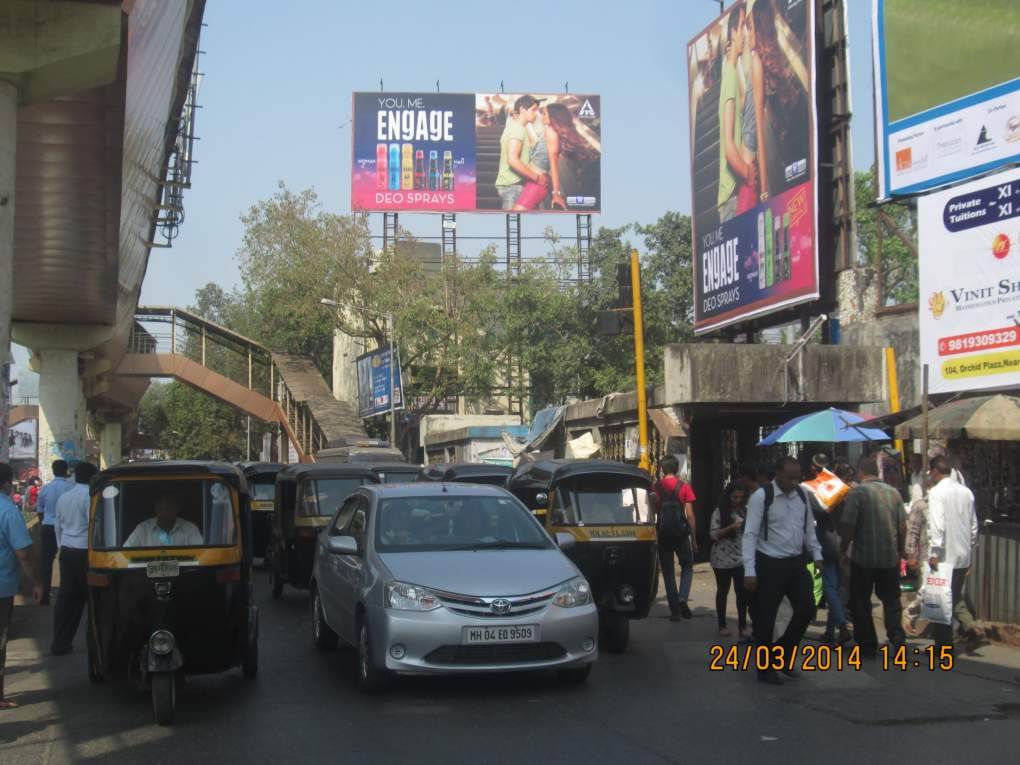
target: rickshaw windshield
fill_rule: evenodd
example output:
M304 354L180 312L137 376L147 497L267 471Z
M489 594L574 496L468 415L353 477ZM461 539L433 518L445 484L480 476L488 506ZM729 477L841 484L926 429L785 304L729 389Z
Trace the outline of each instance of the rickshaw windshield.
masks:
M551 521L555 525L636 525L653 523L648 502L648 491L643 487L621 486L618 482L600 481L578 482L558 488Z
M127 549L161 547L219 547L236 545L237 539L232 491L225 482L215 479L162 480L131 480L106 483L98 492L92 532L92 546L98 550Z
M333 517L342 503L358 487L370 482L368 478L356 477L349 478L333 478L308 480L303 483L298 505L298 515L306 517L325 516Z
M250 484L252 494L252 498L258 501L270 501L274 500L275 486L275 482L271 482L254 483Z

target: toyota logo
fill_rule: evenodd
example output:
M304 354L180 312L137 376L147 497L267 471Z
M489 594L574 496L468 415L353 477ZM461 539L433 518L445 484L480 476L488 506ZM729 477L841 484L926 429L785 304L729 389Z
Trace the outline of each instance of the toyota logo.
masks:
M490 607L494 614L501 615L505 615L509 613L512 606L511 601L503 598L494 599L490 604Z

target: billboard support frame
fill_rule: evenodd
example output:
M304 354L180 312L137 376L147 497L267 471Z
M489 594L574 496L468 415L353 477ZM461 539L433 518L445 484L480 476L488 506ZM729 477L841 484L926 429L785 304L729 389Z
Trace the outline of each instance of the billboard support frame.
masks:
M399 222L398 213L394 212L383 212L383 252L389 254L395 250L399 229Z
M590 259L592 223L590 214L578 214L576 218L577 228L578 269L577 276L578 285L591 281L591 266Z

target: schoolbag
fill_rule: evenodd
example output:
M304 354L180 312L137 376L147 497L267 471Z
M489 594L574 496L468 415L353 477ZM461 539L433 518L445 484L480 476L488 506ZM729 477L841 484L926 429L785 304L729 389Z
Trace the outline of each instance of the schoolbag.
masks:
M769 510L774 501L774 487L771 481L763 486L764 495L763 516L762 515L763 538L768 541L768 516ZM810 503L803 488L798 483L795 487L797 493L805 506L805 514L804 527L807 528L807 520Z
M659 497L659 535L670 538L682 538L691 532L686 514L684 504L679 497L679 492L683 485L683 481L678 481L672 492L666 493L661 483Z

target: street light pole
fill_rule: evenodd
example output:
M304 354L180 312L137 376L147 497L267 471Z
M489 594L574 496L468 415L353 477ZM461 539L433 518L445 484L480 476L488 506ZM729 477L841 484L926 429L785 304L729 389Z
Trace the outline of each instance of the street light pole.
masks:
M390 430L390 444L391 448L395 446L396 440L395 399L395 392L394 388L395 378L395 366L396 362L395 351L395 339L393 317L392 312L388 312L386 317L387 321L387 333L389 341L389 378Z

